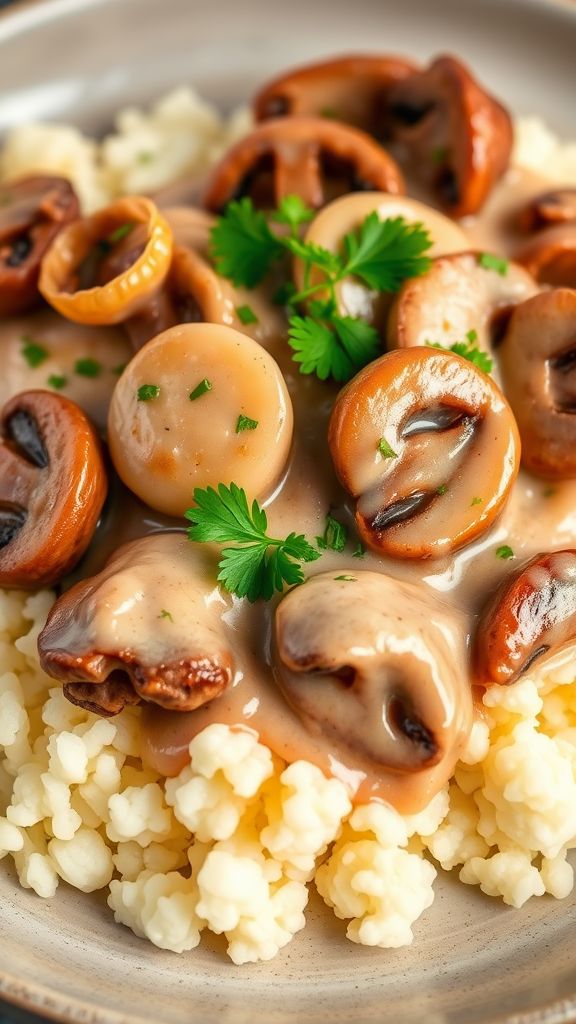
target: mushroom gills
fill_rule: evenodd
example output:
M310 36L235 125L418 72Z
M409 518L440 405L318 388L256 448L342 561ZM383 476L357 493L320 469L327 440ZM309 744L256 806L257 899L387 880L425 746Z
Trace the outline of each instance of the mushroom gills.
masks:
M49 464L49 458L47 450L39 431L37 422L27 410L18 409L9 418L6 425L6 433L10 440L14 443L18 450L30 463L39 468L47 468Z
M4 263L11 268L15 268L20 266L26 261L32 250L32 243L28 235L24 235L19 237L12 243L10 253Z
M0 505L0 550L8 545L14 538L26 521L27 513L25 509Z
M553 378L553 390L555 407L559 412L576 413L576 375L573 375L576 370L576 344L550 360L551 368L556 372Z

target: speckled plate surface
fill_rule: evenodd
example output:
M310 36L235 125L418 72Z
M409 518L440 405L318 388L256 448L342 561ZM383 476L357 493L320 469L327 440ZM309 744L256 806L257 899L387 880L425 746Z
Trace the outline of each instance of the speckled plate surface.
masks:
M561 1024L576 1021L576 894L561 904L548 897L533 901L517 913L448 877L438 878L436 902L417 924L415 945L395 952L355 947L344 939L344 928L312 900L308 927L273 963L236 968L226 960L217 939L182 957L158 951L114 923L103 898L88 897L61 886L55 899L46 902L20 889L5 859L0 865L0 996L55 1019L93 1024L134 1024L146 1021L164 1024L249 1024L404 1022L412 1024ZM46 0L17 6L0 15L0 130L33 117L62 118L94 130L106 125L115 109L134 99L147 101L175 83L189 82L229 106L248 94L252 86L283 65L328 53L355 49L395 51L421 57L449 49L470 61L481 76L517 113L536 112L567 136L576 136L576 3L521 0L351 0L291 0L282 5L269 0L103 0Z

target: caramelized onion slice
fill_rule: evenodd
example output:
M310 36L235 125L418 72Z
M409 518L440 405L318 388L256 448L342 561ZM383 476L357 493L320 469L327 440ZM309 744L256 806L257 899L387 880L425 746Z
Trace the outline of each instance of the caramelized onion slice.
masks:
M542 293L517 306L510 319L499 350L500 367L505 391L516 418L522 441L522 462L533 472L547 479L576 479L576 290L558 288Z
M375 572L354 572L347 581L336 580L333 572L318 574L288 593L278 605L275 620L274 671L280 690L311 732L337 739L364 760L395 772L414 773L444 762L448 776L473 720L471 692L461 665L464 647L463 632L457 641L453 628L446 628L445 612L439 603L431 616L429 603L418 587Z
M425 69L416 72L390 88L388 95L388 126L392 138L403 147L416 174L431 189L443 208L454 217L462 217L479 211L496 183L508 166L513 139L511 118L503 106L485 91L462 62L450 56L440 56Z
M286 116L324 117L347 123L378 137L383 135L387 94L392 84L403 79L415 71L416 67L412 62L393 56L359 54L329 59L289 70L265 85L256 96L253 106L255 119L259 121Z
M404 192L404 183L400 170L390 155L369 136L357 129L319 118L298 117L266 121L231 148L210 175L204 199L206 208L219 214L231 200L250 195L258 207L273 208L285 195L296 194L312 208L320 208L336 196L353 191L378 190L394 193Z
M482 612L475 637L473 659L475 683L487 687L494 683L507 685L513 683L539 658L551 655L576 639L576 549L538 554L506 579Z
M428 348L412 348L392 351L366 367L342 390L334 406L329 429L329 443L335 469L344 487L356 499L356 519L361 536L369 546L394 558L438 558L458 549L486 531L503 509L517 474L520 452L518 433L510 408L494 381L471 363L455 355Z
M19 394L5 405L0 419L0 585L12 587L36 587L54 584L76 564L92 539L107 492L107 478L100 443L90 423L78 406L62 396L43 391L30 391Z
M38 640L41 665L48 674L64 684L65 694L72 702L104 716L117 714L125 705L148 701L173 710L190 711L219 695L232 681L234 661L221 616L229 604L214 588L216 565L204 549L190 544L183 533L154 534L121 547L100 574L79 583L60 597L53 607Z

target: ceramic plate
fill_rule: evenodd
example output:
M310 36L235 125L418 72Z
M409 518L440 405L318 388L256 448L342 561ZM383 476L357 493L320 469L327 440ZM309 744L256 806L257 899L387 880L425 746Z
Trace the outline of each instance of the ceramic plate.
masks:
M576 1020L576 894L560 903L550 898L536 899L517 913L449 877L438 878L435 905L417 922L414 946L397 951L362 949L344 940L344 928L312 900L308 927L271 963L236 968L225 959L216 939L183 957L161 952L114 923L103 899L85 896L61 886L55 899L46 902L20 889L5 859L0 866L0 992L10 1001L33 1008L54 1019L99 1024L135 1024L142 1021L195 1024L216 1020L225 1024L391 1021L409 1024L561 1024ZM189 82L228 106L249 95L252 86L283 66L329 53L350 50L395 51L422 58L449 50L470 61L479 75L517 113L536 112L567 136L576 137L576 4L514 0L302 0L250 0L45 0L16 7L0 17L0 130L33 117L65 119L95 131L109 123L114 110L132 100L148 101L176 83Z

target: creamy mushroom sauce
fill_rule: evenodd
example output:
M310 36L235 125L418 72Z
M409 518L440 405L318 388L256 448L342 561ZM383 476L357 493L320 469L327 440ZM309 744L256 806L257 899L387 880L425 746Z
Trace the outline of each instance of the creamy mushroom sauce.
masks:
M356 543L352 502L336 480L326 442L327 426L338 386L300 375L282 335L280 315L262 292L248 292L250 305L258 311L260 325L246 329L270 351L282 369L294 408L295 434L288 470L282 483L266 502L271 535L284 536L294 529L312 538L323 533L328 511L350 528L350 538L344 553L325 552L320 560L305 567L308 575L332 570L337 575L373 570L420 585L431 619L444 618L455 645L458 681L463 693L469 693L469 680L464 652L474 628L475 617L498 583L518 564L535 553L573 545L576 534L576 481L550 485L522 471L502 517L479 539L451 557L435 561L414 562L384 559L369 551L360 559L351 556ZM270 666L272 625L275 603L253 605L234 599L222 603L222 615L233 642L236 669L233 686L220 697L191 713L166 712L153 705L142 708L142 752L144 759L164 775L175 775L187 761L189 740L212 721L253 727L275 752L289 761L303 757L351 784L359 801L374 795L389 801L404 812L416 812L445 783L466 740L465 732L455 739L454 756L447 762L411 775L376 771L333 739L310 734L287 704L274 681ZM545 180L513 168L495 189L481 217L462 223L471 247L511 255L517 241L512 224L516 209L547 186ZM182 528L181 521L166 519L147 508L116 483L91 549L75 572L74 580L96 573L120 542L162 529ZM88 333L108 346L112 333L116 338L118 363L126 359L126 344L115 328L100 329L76 327L47 312L2 324L0 341L12 344L10 367L17 359L13 338L27 332L50 347L45 327L59 324L80 358L85 356ZM192 211L169 211L178 244L200 244L206 217L198 235L198 218ZM166 576L162 585L162 604L176 620L183 610L181 590ZM76 381L65 391L102 421L80 382ZM114 629L114 608L98 620L104 634ZM22 386L4 378L1 383L3 401ZM495 552L504 543L512 548L516 561L502 560ZM351 603L355 601L354 581L349 581ZM228 309L233 324L232 302L227 295ZM134 578L136 592L145 582ZM26 386L30 387L30 371L26 369ZM216 602L215 590L205 600ZM413 622L417 642L418 624ZM438 497L449 502L449 494Z

